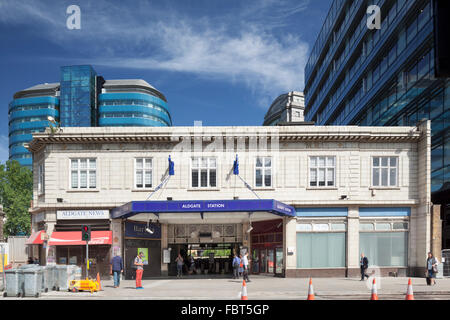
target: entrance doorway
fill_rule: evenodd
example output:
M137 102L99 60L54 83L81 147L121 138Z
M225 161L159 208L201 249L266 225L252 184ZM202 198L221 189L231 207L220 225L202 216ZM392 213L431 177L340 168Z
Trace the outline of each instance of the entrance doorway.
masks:
M254 228L251 234L251 257L252 261L251 266L251 274L283 275L283 238L282 219L278 220L265 221L252 223Z
M169 276L177 276L177 268L175 260L180 253L184 261L183 270L183 276L231 276L232 272L232 261L235 253L239 253L241 245L238 243L194 243L190 244L173 244L168 247L171 249L171 262L169 265Z

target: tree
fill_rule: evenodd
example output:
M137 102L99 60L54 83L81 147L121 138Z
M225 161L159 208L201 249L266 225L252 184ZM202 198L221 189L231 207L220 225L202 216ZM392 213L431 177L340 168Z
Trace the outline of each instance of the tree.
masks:
M18 161L14 160L9 160L4 164L0 164L0 201L3 205L4 210L6 217L6 221L3 228L4 234L6 237L16 235L20 233L29 234L31 223L31 218L28 211L32 199L33 185L33 180L32 171L26 167L20 165Z

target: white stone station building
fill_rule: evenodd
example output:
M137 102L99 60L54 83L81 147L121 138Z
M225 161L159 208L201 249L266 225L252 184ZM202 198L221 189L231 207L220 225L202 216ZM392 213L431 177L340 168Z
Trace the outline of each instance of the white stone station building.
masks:
M91 273L109 277L109 260L115 252L124 257L127 278L134 278L131 262L140 250L145 254L144 278L176 275L175 259L179 252L186 258L185 274L231 274L231 254L249 251L252 273L288 277L359 276L359 260L362 252L369 258L370 268L382 274L423 275L426 256L432 245L430 189L430 123L422 122L416 127L299 126L183 127L140 128L136 127L61 128L55 132L36 133L27 148L33 153L34 195L31 209L34 247L43 263L85 265L85 244L81 240L81 225L90 225L93 232L88 254L92 261ZM237 159L239 174L233 168ZM169 170L169 156L174 170Z

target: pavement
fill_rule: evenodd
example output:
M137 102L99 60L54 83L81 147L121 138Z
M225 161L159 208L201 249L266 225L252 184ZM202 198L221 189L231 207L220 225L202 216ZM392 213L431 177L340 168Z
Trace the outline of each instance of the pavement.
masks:
M173 278L143 280L143 289L139 290L135 289L135 280L122 280L119 288L113 288L113 280L105 280L101 281L102 291L93 293L85 292L52 291L43 293L39 299L50 299L57 300L62 299L134 300L239 300L242 288L242 280L236 280L228 278L199 278L187 276L181 279ZM247 284L248 300L306 300L308 292L309 279L303 278L283 278L264 276L252 276ZM316 300L370 300L372 279L364 281L354 278L313 278L313 285ZM436 286L427 286L424 278L411 278L415 300L450 300L450 278L438 279ZM409 278L397 277L376 278L378 296L380 300L404 300ZM0 301L4 299L18 299L9 297L0 297ZM35 298L17 298L21 299L37 299Z

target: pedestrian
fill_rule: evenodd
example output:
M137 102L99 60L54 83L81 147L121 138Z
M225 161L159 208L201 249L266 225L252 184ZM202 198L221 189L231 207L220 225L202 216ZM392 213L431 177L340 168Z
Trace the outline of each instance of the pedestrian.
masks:
M434 285L436 284L436 280L435 280L438 269L437 270L438 263L437 259L433 256L432 252L428 252L427 265L427 285Z
M232 262L233 272L233 279L239 279L239 268L241 263L241 259L235 254Z
M35 264L39 265L40 263L39 264L39 260L36 256L34 259L34 264Z
M239 256L240 263L239 266L239 277L243 276L244 267L243 264L243 259L242 259L243 257L241 253Z
M251 282L248 276L249 270L249 266L248 253L247 251L244 255L244 257L242 259L244 271L243 269L243 279L247 282Z
M365 280L365 277L369 278L369 277L366 273L367 268L368 270L368 265L369 263L368 258L364 256L364 253L361 253L360 267L361 271L361 281Z
M109 273L113 275L114 283L114 288L118 288L120 285L120 279L121 275L123 272L123 260L121 256L116 253L114 257L111 260L111 268Z
M182 272L184 261L180 253L179 252L178 256L175 261L177 262L177 278L181 278L182 276Z
M144 253L143 252L139 252L138 256L136 257L134 261L134 265L136 266L136 289L144 289L142 286L143 267L144 263L143 262Z

